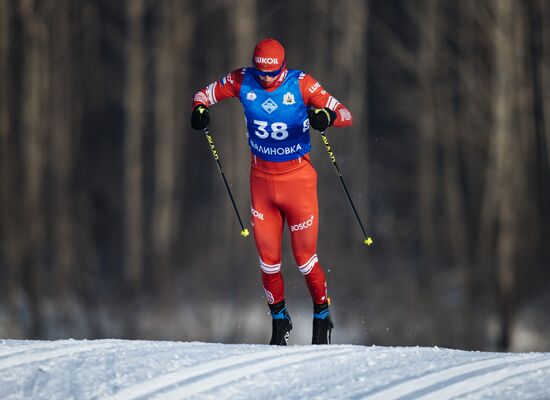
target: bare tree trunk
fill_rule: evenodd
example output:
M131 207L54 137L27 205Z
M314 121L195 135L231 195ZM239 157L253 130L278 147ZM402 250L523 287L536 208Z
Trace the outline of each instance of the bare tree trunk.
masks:
M517 76L515 92L517 94L516 111L517 121L516 144L520 166L515 168L518 175L518 191L514 193L516 218L517 224L514 231L516 235L515 241L518 254L516 262L516 291L518 300L525 292L530 293L531 289L528 277L538 275L538 270L535 266L540 262L539 255L543 247L543 243L541 239L541 206L540 197L546 183L539 178L544 172L538 172L540 155L537 122L536 102L537 98L535 85L539 85L536 74L537 56L535 51L534 36L535 25L532 20L531 15L533 5L531 0L527 2L518 2L514 20L515 42L515 72Z
M353 125L344 132L327 132L331 137L331 144L335 144L346 181L359 215L368 235L372 230L371 222L368 218L369 194L372 189L368 183L369 162L368 155L368 119L367 94L368 71L367 30L369 22L369 13L368 2L356 2L348 0L334 5L330 11L330 20L339 44L333 48L334 72L330 80L324 83L329 91L349 108L353 115ZM348 204L344 194L340 189L336 176L330 175L330 182L344 207L345 219L341 213L333 213L334 221L325 220L321 223L331 227L332 232L336 225L341 232L340 240L334 240L337 254L346 248L339 262L346 262L346 269L350 275L359 276L364 278L351 281L350 285L356 293L363 293L370 269L366 268L364 254L360 249L363 234ZM322 161L326 166L330 163L324 147L318 147ZM313 133L312 142L318 140ZM358 166L352 170L351 165ZM327 242L319 245L325 247Z
M418 55L417 68L418 89L419 96L417 117L419 137L418 144L418 188L419 220L422 261L421 287L426 293L426 297L430 298L433 294L431 285L437 258L438 239L436 227L438 222L436 211L436 203L438 196L438 178L437 174L439 170L436 161L438 139L435 119L436 113L434 85L436 68L437 34L436 22L437 12L437 0L427 0L420 14L418 24L421 30L421 42ZM428 304L434 304L430 300Z
M49 88L48 70L49 48L49 33L40 8L38 2L33 0L24 0L19 3L23 22L25 62L22 74L23 84L22 102L21 107L24 111L21 122L24 166L24 197L22 204L25 210L23 219L27 229L25 240L27 244L24 276L25 288L30 299L33 322L29 336L36 337L40 336L41 331L40 308L39 303L42 291L41 279L44 266L44 245L46 232L43 209L44 193L43 183L44 175L44 151L49 121L46 110Z
M125 197L124 218L125 245L124 252L124 274L126 282L134 289L139 290L143 283L143 222L143 171L142 162L144 127L145 76L143 32L144 0L127 0L126 4L128 24L128 38L126 44L126 52L127 68L125 90L126 124L124 156L125 161L124 166Z
M156 286L157 290L169 291L171 281L170 277L176 239L177 227L176 223L179 207L176 203L176 179L178 175L177 157L183 152L183 120L180 116L185 109L184 99L179 95L182 81L178 78L185 68L188 51L190 31L192 27L192 21L185 9L188 4L183 4L178 0L171 0L163 3L160 9L160 24L155 37L156 48L155 59L155 101L154 105L155 127L155 177L154 202L152 218L153 240L153 258Z
M436 132L442 132L439 136L442 144L442 175L443 181L442 190L445 215L442 219L447 229L445 242L449 243L449 258L455 271L462 276L467 275L471 261L467 240L465 201L460 173L460 162L462 155L462 150L457 120L456 101L456 93L459 86L452 77L455 65L458 61L458 57L451 44L446 42L443 38L452 36L452 28L445 24L440 24L441 28L438 31L438 44L435 52L437 59L437 72L433 86L434 96L434 116L436 120ZM449 341L462 342L460 337L463 333L451 324L444 324L445 334ZM435 21L441 21L447 18L447 12L458 12L453 6L447 4L439 6ZM448 7L453 7L449 11Z
M536 3L541 16L542 38L542 56L540 72L540 81L542 84L542 104L544 128L546 143L547 161L550 165L550 4L545 0L538 0Z
M194 76L189 60L194 56L193 50L195 22L196 18L189 11L194 6L190 0L177 1L174 13L177 20L174 26L174 57L177 71L174 84L177 90L174 96L174 107L175 111L174 120L174 133L173 142L175 155L174 188L172 195L174 199L171 216L174 226L172 230L172 246L171 263L181 268L188 268L188 259L182 256L182 252L187 250L183 244L182 233L190 227L186 224L181 224L181 217L185 212L183 198L186 194L184 186L186 170L185 166L186 152L186 146L189 129L189 105L190 82Z
M513 79L514 81L513 65L515 61L513 50L514 39L513 34L513 0L496 0L495 5L496 16L495 25L496 74L494 106L495 104L494 159L496 170L495 185L494 189L499 193L498 221L502 224L497 241L498 279L499 277L500 299L501 335L500 344L501 348L506 349L509 343L509 334L511 326L511 317L512 297L515 290L514 283L515 279L514 264L514 214L511 191L516 189L509 179L515 175L513 170L515 154L514 144L512 138L514 125L513 120L514 105L513 104L514 92Z
M484 177L479 172L483 165L483 159L487 146L487 142L478 140L487 136L480 133L487 131L490 124L490 119L483 110L489 106L490 98L487 88L487 71L483 69L477 48L487 48L487 44L480 37L480 26L488 27L492 26L493 20L479 11L480 6L476 0L467 0L460 3L459 51L462 56L458 58L458 64L460 80L460 108L457 121L458 127L457 133L461 139L460 143L465 148L462 152L465 180L464 193L470 194L464 200L471 211L465 212L464 219L470 218L470 224L467 228L468 237L465 242L469 249L469 265L465 265L461 272L461 278L464 294L463 310L464 320L464 331L463 342L465 347L470 349L481 348L484 344L483 329L481 322L485 320L486 310L478 304L485 304L484 300L485 295L481 283L477 254L474 252L477 238L473 230L477 229L476 220L481 204L479 196L482 187L481 183Z
M6 277L0 281L0 300L8 300L10 297L12 283L12 279L10 267L12 260L8 259L7 238L9 234L8 229L8 220L10 212L10 202L14 195L11 191L9 181L12 173L9 167L10 163L9 157L10 153L9 143L10 133L9 105L8 101L9 95L9 85L5 84L9 81L9 69L10 31L11 27L10 20L10 8L7 0L0 0L0 82L5 83L0 86L0 272Z
M174 42L174 25L178 23L174 17L175 1L164 1L160 7L160 23L155 35L155 91L154 104L155 126L155 149L154 202L152 218L153 250L153 258L156 289L161 293L166 292L166 286L169 281L171 247L173 243L174 225L173 219L175 172L175 150L174 146L176 109L175 108L175 76L177 67L173 55L175 49Z
M71 36L72 32L70 11L71 1L64 0L56 3L50 23L52 30L52 48L49 71L52 82L50 109L52 134L51 135L51 154L49 160L52 172L51 187L53 215L54 276L55 282L53 286L57 295L63 295L71 286L70 275L75 263L73 218L73 203L71 193L71 179L73 167L72 154L73 118L73 103L71 85L72 62L71 55Z
M521 101L523 95L522 68L524 45L522 33L524 21L520 6L516 0L495 0L495 75L494 106L495 124L493 136L492 162L495 174L491 189L497 193L497 252L499 289L500 293L499 302L501 325L499 345L503 350L509 347L517 289L516 283L518 263L520 262L520 247L522 243L522 235L526 234L524 203L527 188L526 163L524 159L524 144L532 132L522 130L521 114L524 110Z
M550 210L547 205L550 200L550 188L547 182L550 175L550 137L550 3L545 0L536 0L533 6L534 10L533 13L539 20L538 24L539 34L539 53L537 71L538 94L537 99L540 111L539 120L539 124L540 140L546 144L546 148L541 150L546 153L546 161L542 156L540 163L542 171L539 182L540 198L541 207L539 208L540 214L540 221L550 221ZM538 275L537 279L545 278L547 283L550 278L550 269L546 267L550 264L550 251L548 246L544 246L545 239L550 235L550 224L548 222L541 224L540 237L542 244L540 248L540 265L544 272ZM542 167L546 164L546 168Z
M249 175L250 161L249 150L245 134L246 130L241 107L238 101L233 100L229 106L231 110L228 120L229 124L227 132L222 133L231 137L231 139L225 148L229 150L226 154L230 156L231 185L234 189L233 193L244 224L250 229L250 216ZM253 0L244 0L237 3L228 0L225 5L230 25L229 29L232 36L232 48L230 60L231 69L241 66L249 65L254 47L258 37L257 22L257 2ZM227 206L224 218L224 224L229 227L230 237L235 237L235 241L229 240L223 244L228 262L224 269L225 297L233 296L235 288L242 287L241 278L243 270L248 270L251 266L241 261L246 258L249 239L243 240L237 238L239 226L232 208ZM249 293L241 290L237 292L245 298L249 298Z
M471 261L470 258L470 253L467 242L467 233L466 220L463 191L460 183L461 181L459 173L461 149L458 137L457 126L452 104L452 95L451 88L440 87L439 90L448 93L440 93L438 97L439 109L442 118L439 124L441 130L445 130L442 136L443 144L443 170L446 210L448 225L449 240L451 247L452 260L455 268L463 276L468 275ZM453 330L447 333L451 335L457 331ZM449 84L450 80L445 80Z

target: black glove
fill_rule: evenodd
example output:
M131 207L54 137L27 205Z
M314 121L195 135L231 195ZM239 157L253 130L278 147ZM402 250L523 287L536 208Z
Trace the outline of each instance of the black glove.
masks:
M336 113L329 108L325 107L326 108L314 109L309 109L308 114L310 125L313 129L320 131L324 131L330 126L332 126L336 118Z
M198 105L193 109L191 117L191 125L193 129L197 130L201 130L207 127L210 119L209 114L209 108L203 105Z

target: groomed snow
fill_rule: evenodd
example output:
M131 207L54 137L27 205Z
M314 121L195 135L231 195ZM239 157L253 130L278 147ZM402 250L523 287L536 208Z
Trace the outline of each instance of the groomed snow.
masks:
M228 399L333 399L337 398L396 399L550 399L550 353L503 353L469 352L437 348L406 348L370 347L350 345L276 347L264 345L238 345L191 342L167 342L112 340L83 340L37 341L0 340L0 399L127 399L150 398L175 399L195 398Z

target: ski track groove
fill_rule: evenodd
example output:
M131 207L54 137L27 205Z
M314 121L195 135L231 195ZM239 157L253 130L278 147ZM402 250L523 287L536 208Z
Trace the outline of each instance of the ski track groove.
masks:
M526 358L525 355L511 355L475 361L447 368L436 372L425 374L419 377L408 379L397 384L389 383L386 389L365 392L352 395L353 399L357 397L372 400L389 400L405 398L423 390L453 379L459 378L464 375L471 374L477 374L469 379L462 380L456 383L469 387L470 380L478 376L485 376L496 368L510 366L512 362L517 361L533 362L533 358ZM434 392L430 391L424 398L447 398L445 397L432 397ZM492 367L490 371L485 370ZM417 398L415 395L411 397Z
M506 366L496 371L492 371L478 375L469 379L457 382L440 389L432 391L424 396L417 398L425 400L437 398L441 399L446 398L452 398L465 395L469 393L477 391L494 384L505 380L514 376L542 369L550 368L550 359L546 358L541 361L538 357L537 359L529 361L519 366L510 368Z
M117 343L111 340L103 341L91 341L85 344L79 343L77 342L75 346L64 346L58 349L47 351L24 353L16 357L9 356L0 360L0 371L10 368L41 361L87 352L99 349L115 347ZM11 354L17 356L19 352L15 354Z
M17 345L0 351L0 360L19 354L27 352L30 350L37 350L54 348L61 347L65 345L77 345L81 344L78 341L70 339L70 340L55 341L47 342L41 342L32 344L22 345Z
M142 398L161 391L168 389L173 386L189 380L203 377L224 370L232 371L232 367L242 364L247 364L261 362L273 358L274 356L278 358L284 356L305 353L311 353L312 349L306 349L302 347L293 347L285 349L277 348L273 348L268 350L236 355L217 360L207 362L165 374L144 382L121 390L106 399L111 400L121 400ZM320 348L312 351L316 355L324 349Z
M298 352L304 352L304 348L290 348L284 349L276 348L263 351L254 352L244 355L240 354L223 358L224 359L211 361L165 374L144 382L140 384L131 386L116 393L107 400L117 400L134 399L143 397L170 387L181 382L222 369L226 369L245 362L251 362L258 360L268 359L274 355L281 355L292 354Z
M111 400L145 398L182 399L208 393L226 384L276 368L283 368L312 359L333 357L354 352L353 346L345 345L336 346L294 346L286 348L274 348L232 355L221 359L216 359L160 375L119 390L110 397L103 397ZM400 399L447 399L463 396L483 390L517 376L541 370L547 371L550 367L550 358L535 354L529 355L523 354L498 355L456 365L414 377L402 379L369 389L357 387L355 391L344 396L350 398L381 399L385 400ZM115 339L83 341L69 339L58 341L43 341L36 343L15 345L7 348L0 347L0 371L11 368L92 351L113 348L123 341ZM136 346L124 346L117 349L129 351L135 350Z
M159 398L166 400L178 400L192 397L212 390L231 382L236 381L246 376L253 375L275 368L282 368L314 358L319 357L325 358L353 352L357 350L350 348L343 348L312 352L311 350L300 352L286 356L282 355L266 360L257 360L253 362L247 363L243 366L236 369L231 369L225 368L211 373L199 378L188 384L177 387L169 391L163 391L158 394Z

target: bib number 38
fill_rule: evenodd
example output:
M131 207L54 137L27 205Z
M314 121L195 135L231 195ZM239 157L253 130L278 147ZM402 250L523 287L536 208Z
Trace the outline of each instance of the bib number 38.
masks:
M268 131L268 122L266 121L254 120L254 124L257 126L257 130L255 130L255 134L261 139L265 139L269 137L276 140L282 140L286 139L289 135L287 128L287 124L283 122L276 122L272 123L269 127L271 131Z

